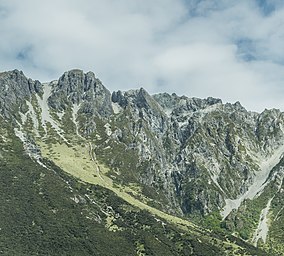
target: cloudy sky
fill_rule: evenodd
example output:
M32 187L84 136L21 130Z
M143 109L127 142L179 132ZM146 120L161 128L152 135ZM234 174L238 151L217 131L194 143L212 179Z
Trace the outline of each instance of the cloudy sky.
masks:
M284 0L47 0L0 0L0 71L20 69L29 77L43 82L57 79L64 71L77 68L87 71L92 70L111 91L143 87L151 93L162 92L175 92L179 95L184 95L204 98L212 96L231 102L239 101L249 110L261 111L265 108L281 108L284 112Z

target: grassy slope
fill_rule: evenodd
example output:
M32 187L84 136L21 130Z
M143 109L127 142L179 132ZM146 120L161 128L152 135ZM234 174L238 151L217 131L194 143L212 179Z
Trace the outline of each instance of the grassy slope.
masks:
M1 199L0 216L0 255L7 255L131 255L209 255L213 252L219 255L224 255L221 249L213 245L204 243L193 235L182 232L173 225L154 218L149 212L131 205L109 190L99 186L85 183L65 173L51 162L45 161L48 168L44 168L31 160L23 151L22 143L15 137L11 128L1 120L0 145L0 193ZM68 156L61 152L61 157Z
M204 230L196 226L192 223L188 221L165 213L142 202L131 195L137 192L128 187L124 187L113 184L112 180L105 174L109 171L105 167L93 159L90 153L92 150L89 143L84 146L77 145L72 147L65 144L47 144L41 143L42 152L44 156L52 160L57 165L65 171L74 176L88 183L99 185L111 190L119 197L126 201L130 204L143 210L146 210L152 214L173 224L181 230L188 232L200 238L208 244L215 244L220 248L225 248L225 249L229 255L241 255L242 250L240 246L236 244L241 241L235 241L236 243L229 241L229 238L226 242L221 238L212 234L208 230ZM250 246L251 251L255 249ZM262 252L258 252L260 256Z

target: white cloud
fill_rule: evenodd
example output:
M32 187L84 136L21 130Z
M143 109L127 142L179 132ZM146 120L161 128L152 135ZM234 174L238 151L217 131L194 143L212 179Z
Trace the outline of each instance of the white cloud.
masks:
M2 0L0 4L1 39L0 44L0 65L2 70L18 68L23 70L30 77L44 81L58 78L65 70L76 68L94 71L110 90L127 89L143 86L152 93L160 91L166 91L201 97L215 96L227 101L240 101L250 109L259 111L267 107L274 107L284 109L284 103L282 99L284 75L283 68L284 56L284 11L282 1L265 1L185 0L106 0L102 1L96 0L56 0L44 1L28 0L24 1L10 0Z

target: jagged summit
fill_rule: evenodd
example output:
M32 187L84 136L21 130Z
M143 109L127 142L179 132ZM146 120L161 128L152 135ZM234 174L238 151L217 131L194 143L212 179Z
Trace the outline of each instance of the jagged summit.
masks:
M52 94L49 100L49 103L53 108L64 109L67 101L71 101L72 104L80 104L84 100L92 100L95 95L101 94L107 94L109 98L109 93L108 89L104 87L102 83L91 70L85 74L83 70L77 69L73 69L66 72L58 79L46 84L50 84L52 88ZM203 109L212 105L218 104L222 104L221 99L217 99L210 97L206 99L193 98L189 98L185 96L178 96L174 93L171 95L167 93L160 93L151 96L144 88L134 90L130 90L125 92L118 91L111 94L111 99L114 103L118 103L124 106L126 98L137 98L137 101L148 98L148 99L152 98L163 108L168 111L182 105L189 110L194 111L199 109ZM7 71L0 73L1 85L3 86L2 91L12 90L17 91L19 90L19 97L27 97L35 93L43 93L43 89L44 85L37 80L34 81L26 77L22 71L16 69L11 71ZM229 106L233 105L236 110L244 109L238 101L234 104L228 103L225 105ZM5 78L9 82L5 83Z

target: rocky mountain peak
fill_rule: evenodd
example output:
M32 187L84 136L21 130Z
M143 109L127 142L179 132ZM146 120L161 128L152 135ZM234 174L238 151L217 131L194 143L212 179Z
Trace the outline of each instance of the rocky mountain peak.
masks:
M77 69L73 69L64 73L59 79L58 82L57 89L65 90L68 94L75 92L78 92L83 93L90 89L91 85L95 86L97 81L97 80L94 73L93 72L89 72L85 74L82 70Z
M53 85L52 93L48 100L50 106L54 109L60 110L64 110L69 107L75 104L80 105L81 104L86 112L92 114L96 113L103 116L106 116L112 113L111 100L111 95L109 91L103 85L100 80L96 78L94 72L90 72L84 73L82 70L74 69L64 73L59 79L58 82Z
M53 94L55 98L54 102L51 98L50 102L51 106L53 104L54 109L60 107L55 104L56 100L58 100L58 95L63 96L64 100L68 99L73 104L79 104L88 90L89 92L92 86L93 92L96 85L97 87L97 82L95 76L93 72L89 72L86 74L81 70L77 69L73 69L64 73L59 79L53 90ZM59 106L62 107L64 106Z
M23 72L15 69L16 70L0 73L0 106L1 112L5 117L9 118L14 109L21 106L25 100L29 99L33 94L42 92L42 86L40 82L36 80L36 81L29 79L25 76Z
M28 79L24 74L23 72L16 69L14 70L0 73L0 90L10 93L14 92L19 93L19 97L31 96L29 95L31 94L38 93L42 91L40 82L36 80L34 82L32 79Z

